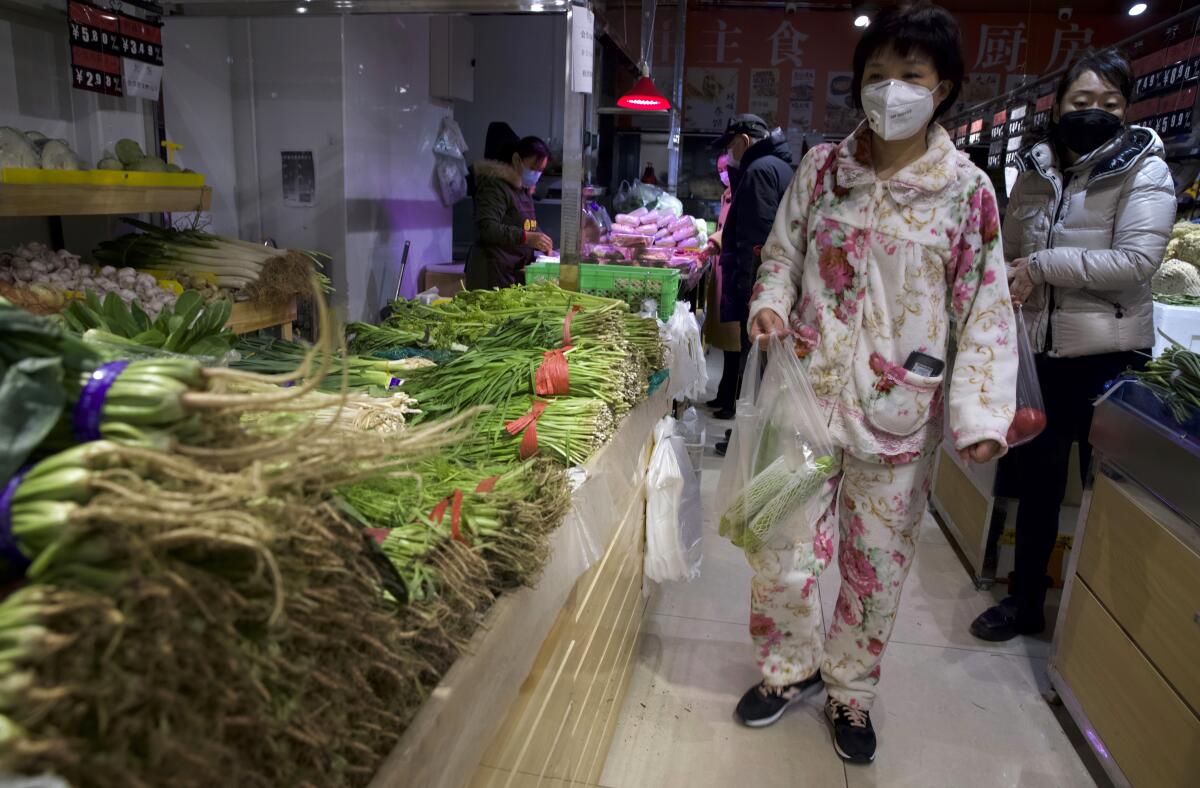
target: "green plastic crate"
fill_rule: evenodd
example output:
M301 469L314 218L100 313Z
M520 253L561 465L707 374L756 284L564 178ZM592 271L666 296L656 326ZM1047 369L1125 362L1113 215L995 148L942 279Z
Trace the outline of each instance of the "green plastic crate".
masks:
M641 305L646 298L654 298L658 304L658 313L661 320L666 321L673 314L679 291L680 273L673 269L615 265L580 264L580 290L585 293L623 300L635 311L640 311ZM559 263L533 263L525 267L525 282L529 284L545 281L559 282Z

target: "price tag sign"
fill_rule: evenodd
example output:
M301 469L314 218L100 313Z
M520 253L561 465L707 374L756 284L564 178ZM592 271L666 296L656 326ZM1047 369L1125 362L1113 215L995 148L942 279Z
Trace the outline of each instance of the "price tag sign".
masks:
M109 95L124 96L120 51L119 23L117 15L85 3L70 0L68 4L68 29L71 46L71 80L73 88Z
M969 131L968 144L973 145L979 144L981 140L984 123L984 118L979 118L972 121L969 126Z
M162 50L162 23L152 23L122 14L119 18L119 28L121 36L121 55L126 58L162 67L163 63Z
M993 140L1000 140L1004 138L1007 119L1007 110L1002 110L994 115L990 138Z

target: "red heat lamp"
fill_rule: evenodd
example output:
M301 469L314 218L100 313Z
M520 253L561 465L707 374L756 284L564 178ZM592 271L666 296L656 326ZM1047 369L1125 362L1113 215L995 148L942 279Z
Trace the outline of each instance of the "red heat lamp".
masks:
M650 76L641 76L631 90L616 101L618 106L625 109L649 111L665 111L671 108L669 101L659 92Z

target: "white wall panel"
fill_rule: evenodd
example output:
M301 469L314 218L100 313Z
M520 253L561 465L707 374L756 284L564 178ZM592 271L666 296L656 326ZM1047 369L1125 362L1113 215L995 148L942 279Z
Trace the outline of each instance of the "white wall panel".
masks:
M426 265L451 261L451 210L442 204L435 182L433 147L442 119L450 115L449 105L432 99L429 92L429 18L416 15L350 16L344 19L344 101L347 297L349 318L374 320L381 308L395 292L404 242L412 242L402 293L410 296L416 293L420 270Z
M232 86L233 55L231 45L232 29L239 24L233 20L197 17L172 17L164 28L164 109L168 139L184 146L176 155L176 164L204 174L213 191L211 211L211 231L237 237L239 229L235 196L237 172L235 167Z
M334 257L328 273L336 289L333 302L345 315L349 291L345 253L346 221L343 156L342 65L341 19L337 17L272 18L251 19L251 64L253 84L253 126L259 183L262 237L275 239L278 245L323 251ZM285 206L283 201L281 151L314 151L317 183L316 204L307 207Z

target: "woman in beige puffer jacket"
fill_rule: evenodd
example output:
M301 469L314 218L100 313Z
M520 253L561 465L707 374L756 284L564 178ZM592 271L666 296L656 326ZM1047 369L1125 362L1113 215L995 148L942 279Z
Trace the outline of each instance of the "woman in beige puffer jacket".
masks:
M1088 55L1072 66L1060 85L1051 136L1023 153L1002 230L1013 300L1023 304L1046 408L1047 428L1036 440L1014 451L1007 461L1019 488L1015 567L1008 599L977 617L970 629L980 639L998 641L1043 631L1048 563L1058 535L1059 510L1066 490L1071 444L1079 442L1081 467L1086 477L1091 455L1089 437L1093 403L1110 381L1129 368L1141 366L1154 343L1153 307L1150 282L1159 265L1175 218L1176 198L1161 140L1153 130L1123 124L1135 79L1128 61L1113 51Z

